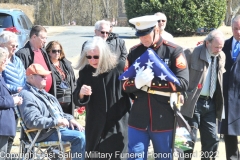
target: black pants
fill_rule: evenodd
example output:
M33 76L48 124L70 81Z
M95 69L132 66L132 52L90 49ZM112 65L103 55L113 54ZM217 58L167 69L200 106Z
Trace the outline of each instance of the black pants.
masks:
M193 153L193 150L189 150L184 152L185 156L185 160L193 158L190 156L193 155L198 155L203 160L215 159L216 154L218 149L219 139L217 134L216 113L216 108L212 99L207 100L199 98L196 104L194 112L193 118L185 117L192 129L193 141L195 143L197 139L197 131L199 128L200 134L202 148L200 149L203 151L196 151L199 153ZM194 146L193 144L193 148L194 150Z
M229 160L240 160L240 155L238 147L238 137L236 136L228 135L224 135L225 146L226 150L226 159Z

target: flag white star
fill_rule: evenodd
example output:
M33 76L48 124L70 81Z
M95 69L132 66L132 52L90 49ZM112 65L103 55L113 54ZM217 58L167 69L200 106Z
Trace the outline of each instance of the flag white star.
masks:
M162 80L168 81L165 79L167 76L168 75L163 75L163 74L162 72L160 76L157 76Z
M153 68L152 64L155 62L151 62L149 58L147 63L144 64L147 64L147 67Z
M128 80L129 78L130 77L126 77L124 75L122 80Z
M173 78L174 82L177 82L178 81L174 76Z
M155 53L151 50L149 50L149 55L152 54L153 54Z
M134 69L140 68L140 65L139 67L140 63L141 62L137 63L139 62L136 62L132 65L136 68Z
M163 67L165 70L165 66L161 63L159 61L159 63L162 69Z

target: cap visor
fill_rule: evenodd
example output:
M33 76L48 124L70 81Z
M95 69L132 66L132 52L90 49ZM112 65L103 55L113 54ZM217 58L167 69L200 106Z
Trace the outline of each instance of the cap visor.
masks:
M52 73L51 71L41 71L41 72L37 74L41 75L46 76Z
M143 31L139 30L134 34L138 37L139 37L147 35L155 28L153 27L151 28L147 29L149 30L145 30Z

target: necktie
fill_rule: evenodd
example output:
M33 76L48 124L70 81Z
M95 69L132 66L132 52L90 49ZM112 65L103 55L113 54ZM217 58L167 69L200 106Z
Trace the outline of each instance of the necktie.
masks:
M212 61L211 64L211 71L210 86L210 97L212 98L216 88L216 79L217 75L216 68L216 56L211 56Z
M235 44L233 52L233 56L232 57L234 61L235 61L240 51L240 41L237 41Z

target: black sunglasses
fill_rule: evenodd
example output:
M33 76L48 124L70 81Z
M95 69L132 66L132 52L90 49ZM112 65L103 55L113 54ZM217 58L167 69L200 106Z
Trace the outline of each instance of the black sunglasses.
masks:
M166 20L158 20L158 24L160 22L166 22Z
M45 77L46 79L46 76L37 74L32 74L35 76L39 76L44 79Z
M86 56L87 59L93 59L91 58L95 59L99 59L99 56Z
M103 34L107 34L108 36L109 32L100 31L102 35Z
M61 53L61 50L52 50L52 54L53 52L54 54L58 52L59 53Z

